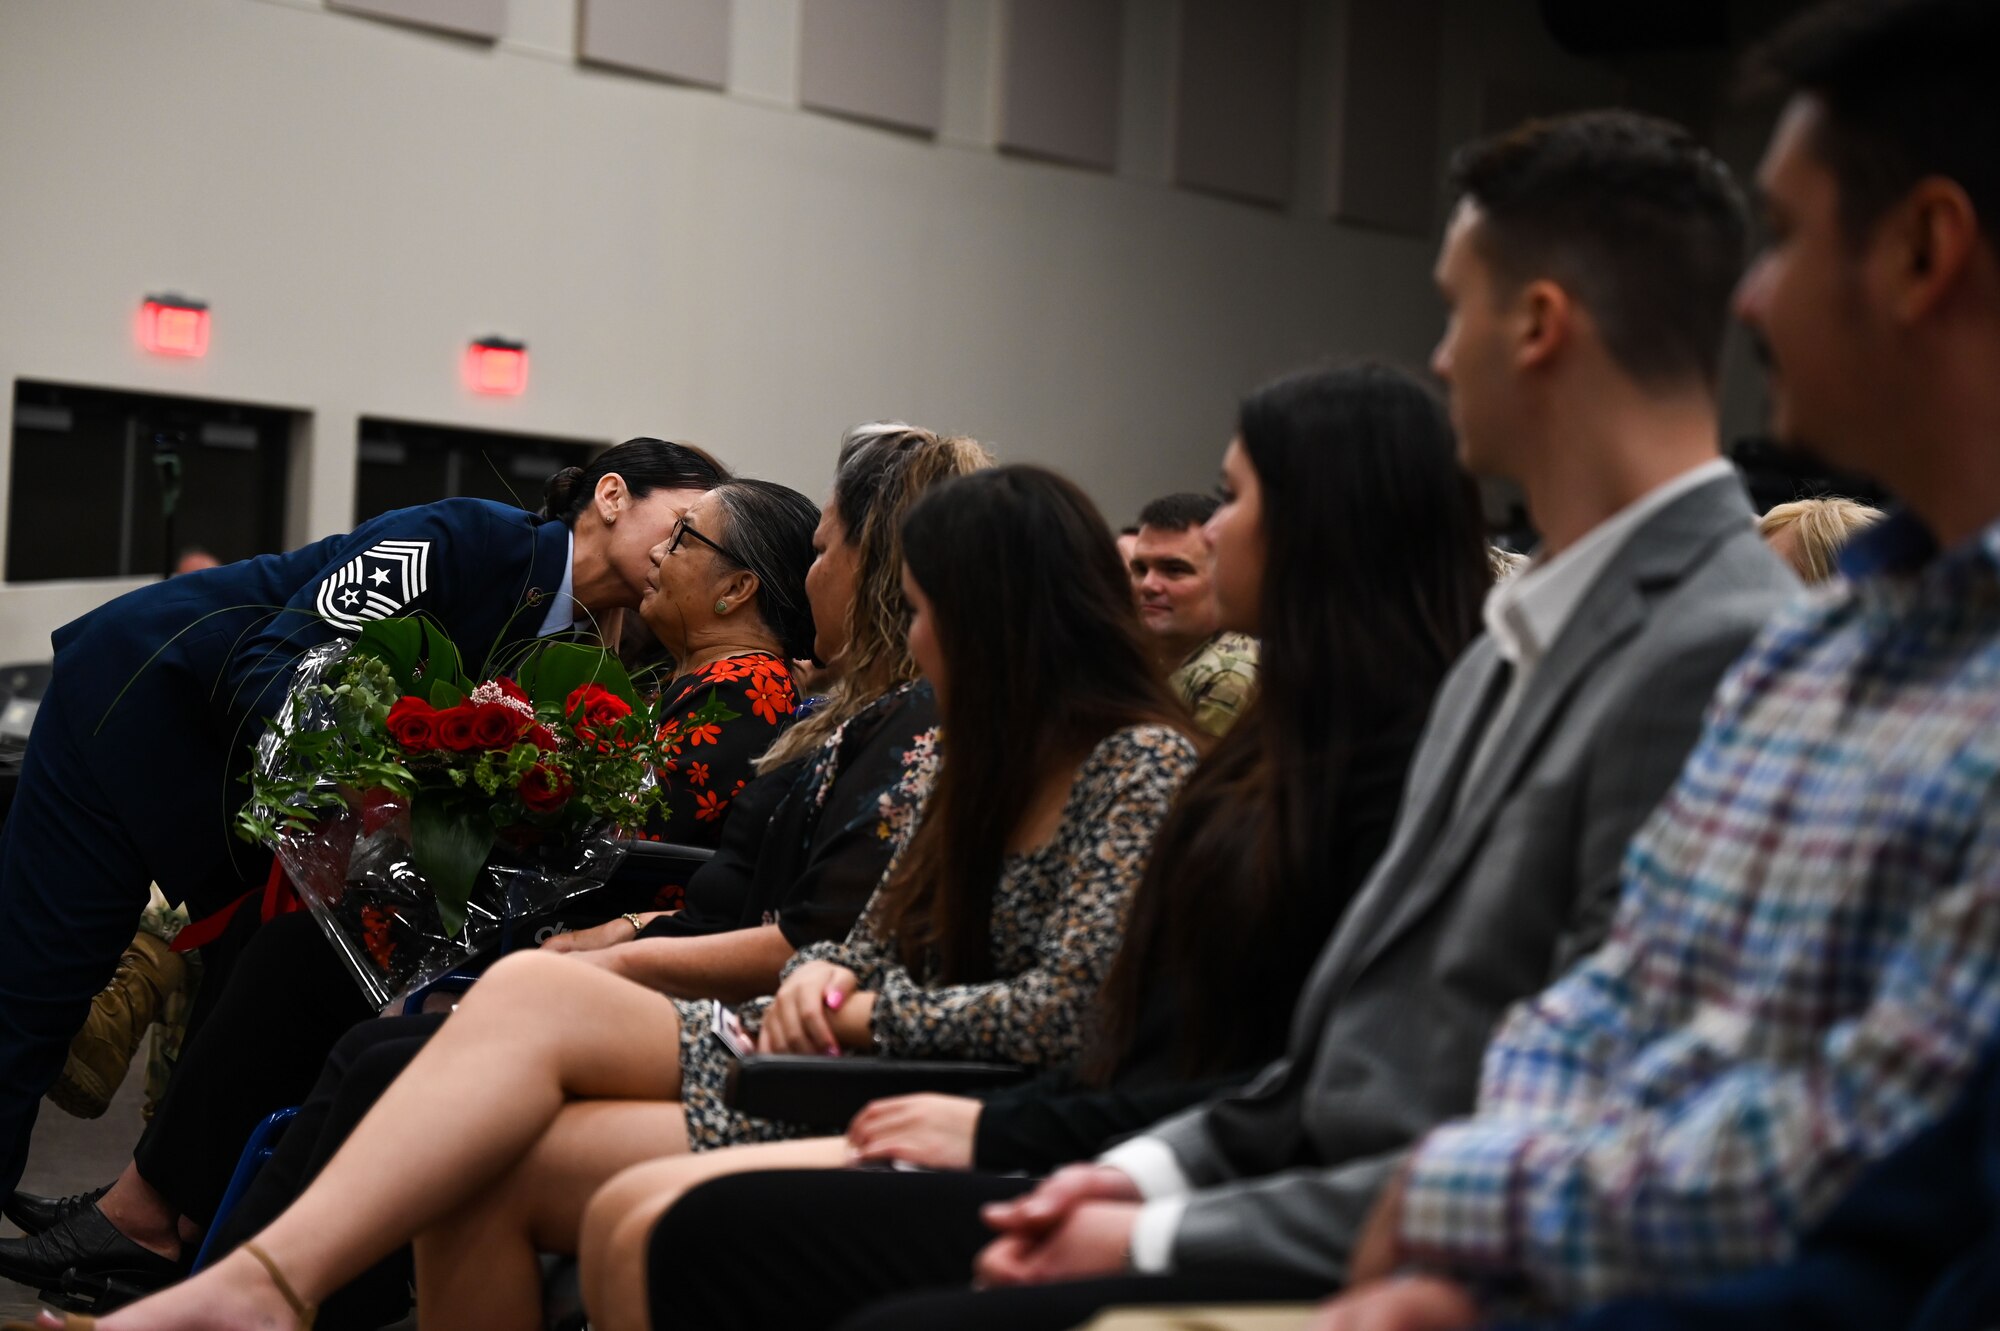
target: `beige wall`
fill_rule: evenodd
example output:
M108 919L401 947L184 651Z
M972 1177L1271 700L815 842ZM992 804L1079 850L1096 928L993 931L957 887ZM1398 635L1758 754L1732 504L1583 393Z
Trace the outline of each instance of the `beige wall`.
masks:
M798 0L734 0L728 91L693 89L576 64L573 0L509 0L508 37L492 46L328 11L313 0L4 0L0 16L0 386L25 378L275 404L311 413L288 537L299 542L350 523L356 418L365 415L607 440L647 432L706 442L739 468L819 492L843 426L890 414L991 439L1005 458L1060 465L1121 520L1151 494L1207 484L1238 393L1268 374L1317 356L1369 351L1420 362L1435 331L1428 238L1362 231L1168 188L1158 155L1173 90L1146 59L1171 43L1153 0L1128 0L1119 172L1104 175L994 153L998 0L949 0L943 131L933 141L798 110ZM130 583L0 587L0 661L44 657L48 630ZM141 294L168 288L207 298L214 308L213 348L201 362L154 361L134 347L130 319ZM468 338L491 331L527 339L534 364L528 394L517 400L478 400L459 386L456 358ZM1466 133L1464 95L1445 99L1444 135ZM1462 45L1448 52L1447 75L1470 78ZM0 522L8 468L0 442Z

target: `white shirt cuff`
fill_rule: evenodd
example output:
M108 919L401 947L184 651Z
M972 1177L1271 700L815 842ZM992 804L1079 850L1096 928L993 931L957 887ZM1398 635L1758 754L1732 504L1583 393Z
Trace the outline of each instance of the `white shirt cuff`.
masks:
M1172 1272L1172 1251L1179 1224L1188 1204L1188 1198L1181 1196L1146 1203L1141 1209L1130 1238L1129 1265L1138 1274L1161 1275Z
M1096 1163L1120 1170L1132 1179L1143 1199L1149 1202L1183 1196L1193 1191L1192 1183L1180 1166L1170 1147L1156 1138L1141 1136L1129 1140L1100 1155Z

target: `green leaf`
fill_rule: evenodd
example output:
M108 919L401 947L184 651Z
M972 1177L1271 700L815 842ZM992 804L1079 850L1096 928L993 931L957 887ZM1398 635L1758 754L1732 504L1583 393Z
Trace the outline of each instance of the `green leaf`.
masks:
M425 659L425 677L434 684L441 682L448 684L461 695L459 700L473 688L473 682L466 677L459 651L448 635L436 625L421 621ZM434 705L444 705L435 698L430 698Z
M354 652L374 656L388 666L400 689L408 693L415 679L416 669L423 658L424 644L424 628L420 621L410 618L395 617L372 621L365 625L356 641Z
M435 625L416 617L391 617L366 623L357 638L354 655L375 658L388 668L400 693L413 693L436 706L451 705L472 688L463 671L461 655L449 636ZM440 702L433 692L443 685L458 692L456 700Z
M694 721L697 726L715 723L722 723L741 719L741 714L730 709L728 705L721 700L719 689L711 688L700 705L695 709Z
M537 707L547 705L560 713L571 693L584 684L595 683L637 709L641 703L628 674L612 655L603 649L574 643L554 642L541 645L524 660L516 676L517 681Z
M444 678L427 678L419 687L421 696L434 707L440 710L458 705L466 701L467 692L451 680Z
M496 837L493 825L480 807L425 791L413 798L411 810L411 858L433 891L447 936L457 939L465 924L467 903L481 868L490 854Z

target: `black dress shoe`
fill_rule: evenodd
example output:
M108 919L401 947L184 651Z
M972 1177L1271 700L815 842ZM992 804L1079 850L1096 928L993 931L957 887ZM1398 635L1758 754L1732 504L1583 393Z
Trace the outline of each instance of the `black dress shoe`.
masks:
M129 1280L157 1280L162 1286L182 1274L182 1264L158 1255L121 1234L94 1204L35 1235L19 1239L0 1240L0 1276L37 1288L59 1285L65 1278L105 1276Z
M0 1206L0 1213L28 1235L40 1234L59 1221L92 1205L108 1192L112 1185L106 1184L92 1191L60 1198L46 1197L20 1191L13 1192Z

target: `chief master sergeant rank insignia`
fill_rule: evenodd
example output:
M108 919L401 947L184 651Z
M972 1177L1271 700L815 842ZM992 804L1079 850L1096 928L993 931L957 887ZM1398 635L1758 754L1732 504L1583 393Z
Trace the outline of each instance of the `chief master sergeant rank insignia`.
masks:
M327 622L347 632L358 632L365 622L396 614L422 594L427 588L430 541L387 540L370 548L325 578L316 591L316 609Z

